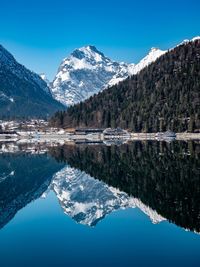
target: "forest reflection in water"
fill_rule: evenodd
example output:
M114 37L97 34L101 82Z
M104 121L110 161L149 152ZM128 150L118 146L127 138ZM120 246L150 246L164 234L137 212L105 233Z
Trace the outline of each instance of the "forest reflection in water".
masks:
M161 216L181 227L200 233L200 142L173 142L169 143L163 142L151 142L135 142L119 146L83 145L57 147L50 149L50 154L54 156L59 162L65 162L74 168L80 170L112 187L117 188L121 191L140 200L147 206L154 210Z
M18 211L32 201L47 194L51 190L55 192L63 211L79 223L94 226L108 214L115 210L122 208L137 207L147 214L154 223L166 220L191 231L200 232L200 156L200 142L194 142L141 142L137 141L119 146L91 145L67 145L50 147L38 146L31 149L28 145L19 147L10 153L4 149L0 156L0 227L4 226L13 218Z

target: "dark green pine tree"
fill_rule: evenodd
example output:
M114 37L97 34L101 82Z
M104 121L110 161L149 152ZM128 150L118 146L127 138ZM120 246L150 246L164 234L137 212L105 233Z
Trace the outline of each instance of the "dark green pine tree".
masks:
M66 112L60 112L55 114L50 120L50 125L54 126L69 127L96 127L100 128L111 127L120 127L137 132L155 132L159 131L172 130L176 132L181 132L185 131L194 132L200 131L200 40L196 40L179 46L169 51L136 75L128 78L124 81L90 98L84 102L68 108Z

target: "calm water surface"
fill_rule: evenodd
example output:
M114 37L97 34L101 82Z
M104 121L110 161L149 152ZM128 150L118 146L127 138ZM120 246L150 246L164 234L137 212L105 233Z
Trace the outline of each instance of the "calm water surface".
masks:
M200 205L200 142L135 142L128 144L107 146L103 145L67 145L54 147L7 144L0 144L0 267L19 266L92 266L119 267L134 266L190 266L195 267L200 266Z

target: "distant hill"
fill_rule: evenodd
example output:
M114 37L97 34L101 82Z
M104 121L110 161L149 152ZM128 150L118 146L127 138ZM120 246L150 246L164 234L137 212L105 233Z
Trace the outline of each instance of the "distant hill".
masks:
M53 99L49 89L45 81L42 80L40 76L33 72L27 69L22 65L18 63L15 59L4 47L0 45L0 118L19 118L36 117L40 117L45 118L51 115L58 110L63 109L63 105Z
M69 108L64 112L57 112L50 120L50 125L65 127L120 127L138 132L155 132L170 129L177 132L188 131L192 132L200 130L200 38L195 38L191 41L187 41L164 54L153 63L144 68L137 74L116 85L109 88L83 102Z

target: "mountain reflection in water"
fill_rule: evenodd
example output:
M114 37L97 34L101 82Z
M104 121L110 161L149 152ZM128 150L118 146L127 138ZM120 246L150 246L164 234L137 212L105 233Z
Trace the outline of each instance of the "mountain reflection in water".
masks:
M117 188L131 197L139 199L143 204L156 212L162 218L166 218L169 222L173 222L177 225L196 232L200 232L200 156L200 142L174 142L170 143L162 142L134 142L129 144L125 144L121 146L103 146L97 145L89 146L85 145L71 146L66 145L61 148L52 148L50 152L59 162L66 162L73 168L80 170L112 187Z
M103 219L105 216L115 210L122 208L133 208L137 207L149 216L153 223L157 223L165 219L156 213L157 212L146 206L138 199L129 196L125 193L113 187L109 186L105 183L101 181L95 179L89 175L76 169L69 167L65 167L54 175L50 188L54 190L65 213L75 220L79 223L91 226L95 226L99 220Z
M58 163L55 159L46 155L23 153L25 152L10 153L6 152L8 153L0 154L0 228L7 224L15 215L18 211L32 201L38 198L46 191L48 187L51 182L53 174L59 170L63 165Z
M166 220L184 228L200 233L200 172L199 168L200 164L199 154L200 146L199 142L174 142L170 143L160 142L134 142L120 146L90 145L69 145L41 148L20 147L9 153L9 149L5 150L0 156L0 227L6 225L15 215L18 211L33 200L46 195L50 190L54 191L64 212L79 223L87 225L94 226L108 214L115 210L136 207L143 211L150 218L153 223L157 223Z

